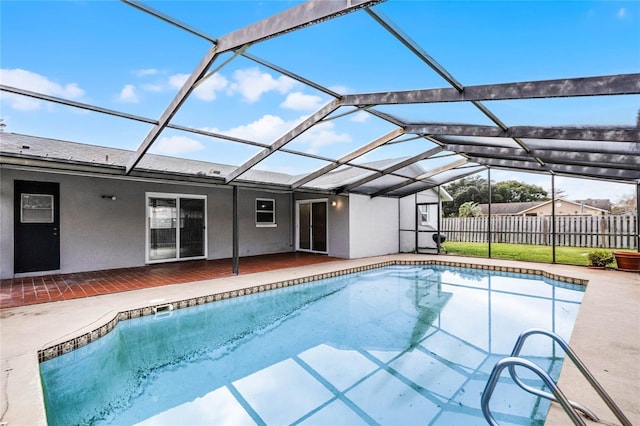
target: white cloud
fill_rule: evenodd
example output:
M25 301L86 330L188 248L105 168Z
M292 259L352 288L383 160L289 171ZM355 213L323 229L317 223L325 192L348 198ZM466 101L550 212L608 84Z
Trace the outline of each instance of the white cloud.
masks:
M289 94L285 100L280 106L284 108L295 110L315 110L319 109L322 104L322 98L318 96L312 95L307 95L300 92L294 92Z
M251 123L235 127L227 130L207 129L211 131L252 141L264 143L271 143L296 125L296 122L288 122L279 117L268 114Z
M350 135L346 133L337 133L335 130L335 124L332 122L324 122L316 125L298 137L299 141L308 145L309 146L306 152L312 154L318 154L323 147L339 143L348 143L352 141L352 139Z
M160 92L165 89L163 87L161 84L144 84L140 87L144 90L150 92Z
M204 149L204 145L200 141L183 136L172 136L170 137L161 137L153 146L155 151L166 154L172 155L198 151Z
M349 93L350 88L349 90L346 86L336 85L337 86L333 86L329 87L330 90L339 94L342 94Z
M249 102L254 102L258 101L262 94L275 90L283 94L289 92L297 83L293 80L284 76L274 79L269 73L261 73L258 68L252 68L248 69L235 71L233 75L234 82L229 88L229 94L239 93Z
M245 100L253 103L259 100L263 94L272 91L276 91L283 94L288 93L297 83L293 80L284 76L274 79L269 73L263 73L257 68L238 70L233 73L232 84L222 73L216 73L210 76L197 86L193 93L196 98L206 101L212 101L216 99L219 92L226 90L228 95L239 93ZM321 99L317 97L300 94L292 99L287 99L282 106L293 109L313 109ZM181 88L188 79L189 74L178 73L170 76L167 81L167 85L172 88ZM162 91L163 85L155 84L148 84L141 87L146 91Z
M81 99L85 92L75 83L64 85L51 81L46 77L33 72L21 69L0 69L0 81L5 85L17 87L44 94L70 99ZM11 108L18 110L34 110L40 108L41 102L36 100L17 95L9 94L3 92L0 96L4 99L9 100Z
M135 86L131 84L126 84L123 88L119 94L118 99L123 102L132 103L138 103L139 101L138 95L137 95Z
M134 69L133 74L139 77L142 77L151 75L155 75L159 73L159 70L151 68L148 69L141 69L135 70Z
M368 121L370 118L370 114L365 111L358 111L352 115L350 121L358 123L362 123Z
M217 73L210 76L196 87L193 94L196 98L206 101L211 101L216 99L216 92L220 91L226 88L229 84L228 80L221 74ZM169 85L176 88L181 88L189 77L189 74L176 74L169 77Z
M171 76L170 75L168 82L171 87L178 88L178 89L182 87L188 78L190 74L176 74Z
M216 92L222 90L228 86L228 80L223 76L217 73L212 75L199 85L194 91L194 95L201 100L210 101L214 100L216 97Z
M211 128L206 130L257 142L269 144L273 142L307 118L305 115L295 120L286 121L277 116L267 114L255 121L251 123L226 130L222 130ZM294 140L307 147L306 152L311 153L317 153L325 146L340 143L347 143L352 141L351 136L345 133L337 133L333 122L325 122L316 125L299 136Z
M625 18L627 12L625 8L620 8L617 13L617 17L621 19Z

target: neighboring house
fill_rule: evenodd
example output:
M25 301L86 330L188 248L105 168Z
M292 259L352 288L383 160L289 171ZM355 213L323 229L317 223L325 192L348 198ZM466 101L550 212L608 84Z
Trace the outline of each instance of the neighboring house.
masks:
M129 151L9 133L0 134L0 278L55 271L61 273L141 266L146 264L196 259L219 259L233 257L233 241L234 195L237 201L238 239L238 256L248 256L297 251L325 254L343 258L355 258L396 253L401 249L401 223L405 217L417 217L416 203L429 203L419 225L437 226L438 194L435 189L402 198L374 197L350 193L338 195L322 187L335 188L335 183L348 184L362 178L364 169L345 167L320 177L314 183L315 189L286 189L299 177L251 169L231 185L225 184L224 176L234 170L233 166L147 154L130 175L124 175L122 170L133 153ZM418 165L414 165L416 176L425 173Z
M590 199L578 200L574 200L573 202L583 205L602 210L607 211L605 212L610 213L612 209L612 202L608 199L596 199L588 198Z
M491 203L491 214L497 216L552 216L552 200L547 201L533 202ZM564 199L557 199L555 202L555 215L559 216L574 215L592 215L590 216L609 214L611 203L607 200L590 200L571 201ZM488 215L488 204L479 204L482 215ZM587 203L591 202L601 207Z

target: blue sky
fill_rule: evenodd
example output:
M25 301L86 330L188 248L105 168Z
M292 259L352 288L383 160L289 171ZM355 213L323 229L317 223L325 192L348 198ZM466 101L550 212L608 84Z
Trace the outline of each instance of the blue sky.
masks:
M118 1L1 1L0 6L0 80L5 84L141 116L157 119L210 46L208 42ZM391 0L376 6L464 85L552 79L640 72L640 1L399 1ZM367 13L358 12L251 46L248 52L340 93L351 93L441 87L448 84L380 27ZM269 144L330 100L328 96L239 56L224 66L195 92L173 119L174 123ZM149 130L149 125L1 93L1 115L8 131L135 150ZM506 125L635 125L640 96L615 97L489 102L485 103ZM300 2L297 1L155 1L147 4L216 38L288 8ZM356 113L328 122L286 145L291 149L337 158L392 130L392 126L365 113ZM239 165L260 149L167 129L151 149L155 153ZM493 124L468 104L388 106L378 109L409 120ZM558 178L555 186L570 192L572 198L612 198L635 191L631 185L586 184ZM312 172L325 162L278 153L259 164L261 168L295 174ZM426 149L424 141L402 143L369 153L362 161L413 155ZM493 172L492 178L526 180L550 189L550 177ZM231 56L227 55L214 62L215 67Z

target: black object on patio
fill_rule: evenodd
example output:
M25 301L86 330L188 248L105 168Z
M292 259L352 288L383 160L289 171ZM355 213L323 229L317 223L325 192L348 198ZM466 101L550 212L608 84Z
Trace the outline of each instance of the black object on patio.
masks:
M446 249L442 246L442 244L446 239L446 235L445 235L441 233L436 233L432 235L433 240L437 246L438 250L443 251L446 253Z

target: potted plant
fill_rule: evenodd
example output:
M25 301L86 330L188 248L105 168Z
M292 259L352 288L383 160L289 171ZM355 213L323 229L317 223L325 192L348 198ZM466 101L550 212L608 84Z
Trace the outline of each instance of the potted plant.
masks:
M588 258L590 262L590 267L599 268L605 268L609 264L613 263L614 259L615 259L613 253L607 250L601 249L595 249L588 253Z
M614 251L613 254L615 258L617 265L617 269L623 271L636 272L640 272L640 253L636 252L618 251Z

